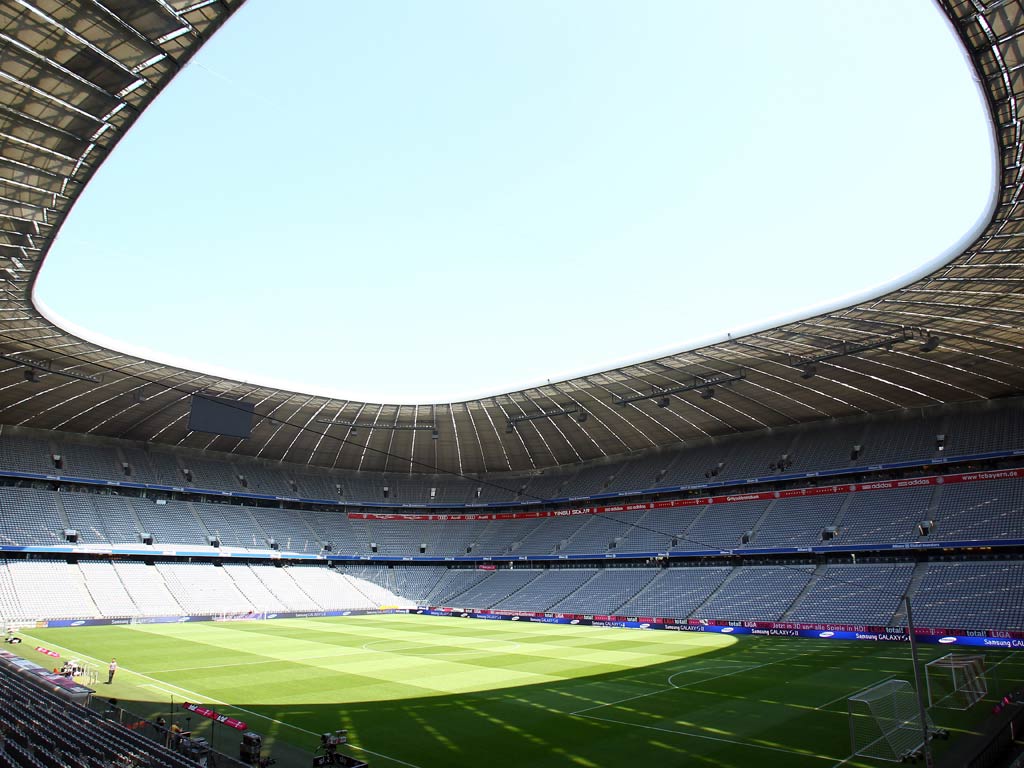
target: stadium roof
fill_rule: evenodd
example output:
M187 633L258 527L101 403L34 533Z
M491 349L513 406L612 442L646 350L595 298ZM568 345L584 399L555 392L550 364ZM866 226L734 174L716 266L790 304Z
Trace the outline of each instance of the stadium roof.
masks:
M396 472L441 470L466 473L537 469L737 433L845 416L1007 396L1024 391L1024 218L1021 208L1024 86L1024 0L939 0L975 69L992 117L998 164L991 215L956 251L930 264L914 282L860 303L664 357L497 396L456 403L414 404L365 403L279 390L158 363L93 344L48 321L32 301L33 282L59 228L90 177L134 120L196 51L241 4L243 0L0 0L0 423L114 437L338 468ZM256 404L253 436L244 440L188 431L189 396L199 391Z

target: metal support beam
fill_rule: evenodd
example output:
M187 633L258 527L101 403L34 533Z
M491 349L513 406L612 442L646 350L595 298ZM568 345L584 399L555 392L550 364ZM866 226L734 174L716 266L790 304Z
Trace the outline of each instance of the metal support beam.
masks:
M862 352L880 348L891 349L894 344L914 340L916 334L910 329L905 328L899 333L891 336L877 337L868 341L854 343L843 341L827 349L831 350L817 356L801 357L790 356L788 364L792 367L806 369L814 364L842 357L854 355Z
M507 423L506 432L510 433L516 429L519 423L548 418L553 418L565 415L576 415L576 420L581 423L587 420L587 411L577 404L569 404L562 408L555 410L542 411L534 414L523 414L509 417Z
M357 429L368 429L388 431L436 431L438 427L433 423L411 424L396 423L392 424L382 423L319 419L314 423L330 426L340 426Z
M49 374L62 376L68 378L95 383L102 383L102 378L86 374L78 373L73 371L57 369L53 368L52 361L32 358L16 353L9 354L0 354L0 358L20 365L24 366L31 371L41 371Z
M672 395L690 391L703 390L710 393L712 387L746 379L746 372L742 370L732 375L726 374L709 377L694 376L692 383L668 388L654 388L651 392L613 399L613 404L624 406L628 404L645 400L659 400L659 407L666 407L661 405L662 399Z

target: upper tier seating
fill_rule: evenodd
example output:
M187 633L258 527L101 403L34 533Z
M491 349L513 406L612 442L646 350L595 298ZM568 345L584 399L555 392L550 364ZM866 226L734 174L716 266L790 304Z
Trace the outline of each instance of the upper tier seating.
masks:
M54 492L29 488L0 487L0 544L23 545L52 545L62 543L64 539L62 532L66 526L57 505L57 496Z
M338 471L195 452L174 453L165 448L141 449L137 443L87 442L55 432L6 430L0 437L0 469L208 489L355 502L370 502L458 504L560 498L774 476L781 473L856 469L890 462L927 461L937 456L967 455L1024 448L1024 404L1020 398L952 409L930 409L837 422L813 423L769 431L745 433L685 447L580 466L553 468L529 474L490 474L477 480L446 475L380 474ZM58 470L53 455L61 456L63 467Z
M209 539L218 539L221 547L268 551L273 540L282 552L317 554L330 542L333 554L444 557L522 555L590 555L673 552L682 553L711 549L737 550L766 548L1024 539L1024 479L1010 478L975 482L658 509L547 518L413 521L350 519L346 510L293 510L175 500L157 503L150 499L94 493L0 486L0 545L65 545L64 529L76 530L81 544L139 545L143 532L152 535L157 546L186 546L188 551L216 553ZM837 528L837 536L823 542L823 530Z
M930 506L934 491L932 487L923 487L873 491L854 494L840 521L840 534L832 543L841 544L888 542L910 542L919 539L918 523L930 519Z
M945 541L1017 539L1024 539L1024 483L1005 482L991 483L986 482L945 485L941 490L938 505L932 517L937 525L933 537Z

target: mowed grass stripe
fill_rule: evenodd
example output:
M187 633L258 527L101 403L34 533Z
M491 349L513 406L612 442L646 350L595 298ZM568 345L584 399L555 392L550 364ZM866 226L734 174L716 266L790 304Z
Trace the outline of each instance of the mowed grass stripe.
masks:
M311 750L317 743L310 735L345 726L358 746L418 767L477 766L483 760L547 768L653 762L666 766L700 765L829 766L848 756L845 696L890 674L910 676L909 648L884 644L731 637L716 634L656 632L396 615L252 622L35 630L31 634L102 660L116 654L124 669L138 669L157 681L121 676L108 690L125 701L167 701L157 687L184 688L237 707L252 726L276 740L287 740ZM1024 660L1003 654L998 672L1020 677ZM596 718L570 717L566 713L597 705ZM928 659L948 652L948 648L922 649ZM945 725L965 725L955 713ZM215 708L237 714L230 705Z

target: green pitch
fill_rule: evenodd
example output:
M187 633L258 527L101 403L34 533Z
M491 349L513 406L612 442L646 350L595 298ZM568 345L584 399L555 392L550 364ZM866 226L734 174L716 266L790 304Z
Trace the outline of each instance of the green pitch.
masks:
M628 765L694 766L777 766L819 768L874 765L850 756L846 696L888 678L912 680L908 646L615 629L400 615L380 615L343 618L26 630L23 654L45 665L54 663L31 649L36 643L70 656L95 659L101 673L98 696L116 696L124 708L148 718L159 712L183 724L182 700L200 703L238 718L263 735L282 768L307 764L322 732L348 728L352 754L368 760L374 768L433 768L489 764L538 768ZM992 694L1020 687L1024 672L1024 655L987 652ZM933 709L937 724L954 730L952 742L990 709L982 703L969 714ZM218 748L236 756L239 734L221 726L212 735ZM106 685L105 663L115 656L121 666L113 685ZM925 647L923 660L947 653L949 648Z

